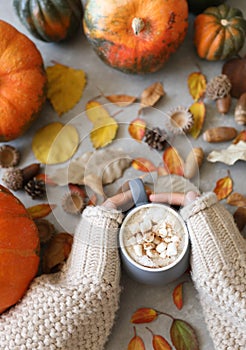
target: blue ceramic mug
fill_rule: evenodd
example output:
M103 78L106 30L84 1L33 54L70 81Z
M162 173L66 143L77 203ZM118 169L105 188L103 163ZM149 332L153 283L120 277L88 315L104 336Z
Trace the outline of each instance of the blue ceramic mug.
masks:
M189 267L189 260L190 248L188 231L185 223L179 214L175 210L164 204L153 203L149 203L145 190L144 185L141 179L132 179L129 183L135 205L133 209L128 212L122 224L119 234L119 240L120 252L123 266L129 276L140 283L163 286L179 278ZM130 228L136 226L138 231L141 226L145 225L148 231L149 222L153 222L153 218L157 212L163 222L166 220L173 222L174 226L178 226L179 235L181 238L181 246L179 249L179 254L165 265L160 267L154 266L150 266L151 264L142 264L143 259L147 259L151 262L150 258L145 257L145 252L141 245L130 242L131 240L135 241L136 237L131 238ZM132 254L134 248L140 248L140 258L139 256ZM149 242L142 244L145 247ZM141 257L141 248L144 253ZM157 216L156 221L160 221ZM149 233L151 234L151 227Z

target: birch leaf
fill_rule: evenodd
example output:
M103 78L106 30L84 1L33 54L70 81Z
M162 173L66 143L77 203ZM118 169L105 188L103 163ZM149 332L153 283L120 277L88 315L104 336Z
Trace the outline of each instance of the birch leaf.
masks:
M241 160L246 161L246 142L242 141L239 141L239 142L235 144L231 144L227 149L219 150L215 150L209 153L207 157L207 160L211 162L221 162L230 165L234 164L236 161Z
M97 101L91 100L86 105L86 114L88 118L92 123L94 125L98 125L102 124L105 119L111 118L109 112L104 108L102 104Z
M130 124L128 128L128 131L132 138L133 138L138 141L141 141L143 138L145 134L146 127L146 123L143 119L139 118L135 118Z
M239 141L243 141L246 142L246 130L241 131L240 133L238 133L237 137L233 140L233 144L237 144Z
M184 172L184 162L183 160L176 149L173 147L168 147L163 154L163 159L164 163L170 174L174 174L178 175L183 176Z
M67 124L65 125L61 123L57 122L53 122L43 127L36 132L33 138L32 143L32 149L35 156L41 163L46 164L56 164L64 162L71 158L76 151L79 144L79 136L77 130L71 125Z
M206 90L206 78L202 73L198 72L193 72L195 73L191 73L188 77L188 85L189 91L192 97L195 101L197 101L205 94Z
M84 88L86 84L86 79L84 70L79 70L57 63L55 65L47 67L46 70L48 82L48 87L47 96L56 112L57 112L59 116L73 108L79 101L82 96Z
M197 139L200 134L204 123L206 112L206 108L204 103L200 101L201 102L196 102L191 105L189 109L193 117L193 124L190 130L189 129L189 133L193 138Z
M213 191L217 196L218 200L221 200L227 197L232 191L233 185L231 177L229 175L225 177L220 179L216 182L216 185Z

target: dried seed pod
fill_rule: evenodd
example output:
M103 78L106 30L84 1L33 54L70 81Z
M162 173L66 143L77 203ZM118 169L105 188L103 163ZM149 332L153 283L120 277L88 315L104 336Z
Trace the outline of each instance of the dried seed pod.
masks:
M228 95L222 98L217 99L216 101L216 105L217 109L220 114L225 114L229 112L231 105L231 103L232 99L230 95L228 93Z
M235 108L234 116L236 123L240 124L241 125L245 125L246 123L246 93L243 93L240 97Z
M7 168L17 166L20 160L20 153L15 147L8 145L4 145L0 147L0 167L3 168Z
M10 189L14 191L16 191L24 187L27 182L36 175L37 175L40 169L40 164L36 163L34 163L22 169L8 168L10 169L6 170L4 174L2 179L6 186Z
M195 148L193 148L188 155L185 161L184 168L184 176L185 178L190 179L194 177L198 171L203 161L204 155L203 149L199 147Z
M64 211L70 214L80 214L83 210L85 206L84 199L84 197L79 194L81 193L75 192L69 192L64 195L62 199L62 207Z
M40 243L46 243L52 238L53 238L56 232L54 225L52 223L45 219L40 218L35 220L36 227L37 225L39 235Z
M174 108L167 112L167 115L168 119L166 122L166 127L171 133L176 134L181 134L187 132L191 127L193 123L193 117L191 113L189 112L188 108L181 106L177 106L179 107Z
M231 140L237 136L237 131L235 128L231 127L214 127L216 128L211 128L206 130L203 134L203 137L204 141L209 142L222 142Z

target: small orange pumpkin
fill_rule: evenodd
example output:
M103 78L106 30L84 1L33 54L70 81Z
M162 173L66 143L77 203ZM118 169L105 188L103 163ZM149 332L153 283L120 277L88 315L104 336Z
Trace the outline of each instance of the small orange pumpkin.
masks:
M112 67L127 73L143 73L154 72L160 69L172 53L174 53L183 41L186 35L188 27L188 6L186 0L133 0L129 1L115 0L89 0L85 8L85 12L83 21L84 27L84 31L89 41L101 59Z
M46 98L46 81L47 81L42 58L40 53L32 41L24 35L18 31L10 24L0 20L0 111L0 142L16 139L24 133L38 115Z
M237 8L233 8L225 4L223 4L217 7L210 7L196 17L194 24L194 43L199 57L210 61L223 60L227 59L238 53L244 44L246 32L246 22L241 11Z
M38 230L23 204L7 189L0 184L0 314L18 301L25 293L31 281L36 275L39 263L39 243Z

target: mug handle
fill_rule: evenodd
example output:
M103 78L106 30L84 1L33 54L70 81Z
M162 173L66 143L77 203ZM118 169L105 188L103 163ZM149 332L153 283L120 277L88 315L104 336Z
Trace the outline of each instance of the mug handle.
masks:
M129 185L132 195L134 203L136 207L142 205L147 204L148 202L148 198L145 189L143 181L139 178L137 178L129 181Z

